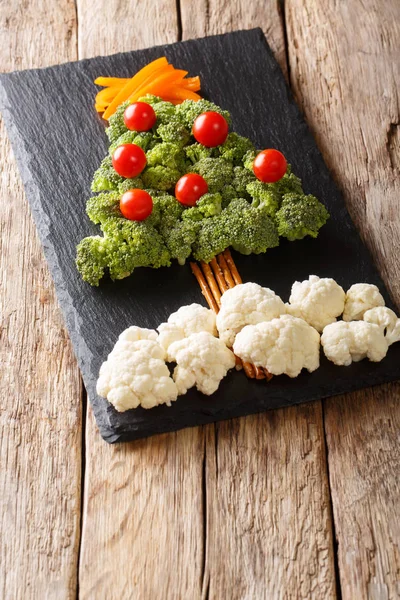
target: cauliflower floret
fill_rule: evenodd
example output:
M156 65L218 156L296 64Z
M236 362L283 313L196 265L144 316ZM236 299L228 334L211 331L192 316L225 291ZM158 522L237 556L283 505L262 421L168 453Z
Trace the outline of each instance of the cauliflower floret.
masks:
M350 322L340 321L326 326L321 337L321 341L326 357L337 365L349 366L353 362L357 362L367 357L370 361L377 362L381 361L386 355L388 348L388 344L384 336L383 331L378 325L369 323L362 321L356 321Z
M227 372L235 366L235 359L234 355L225 345L222 341L208 332L193 333L188 337L173 343L169 348L169 354L173 360L177 363L173 376L179 394L185 394L191 387L196 386L199 391L207 395L211 395L217 390L222 379L226 376Z
M321 332L325 326L335 321L337 317L341 315L344 309L345 293L342 287L334 280L330 278L320 278L315 275L310 275L308 280L300 282L297 281L293 284L290 297L287 306L287 312L292 315L303 319L318 331Z
M365 312L363 318L365 322L376 324L380 327L384 334L388 345L390 345L396 342L400 341L400 318L390 309L386 307L375 307Z
M316 370L319 366L320 335L315 329L303 320L289 315L283 315L270 321L247 326L237 335L233 347L234 353L243 360L264 368L274 375L286 374L290 377L297 377L304 367L310 372Z
M375 307L384 306L385 302L376 285L362 283L352 284L346 294L343 316L343 320L348 322L362 319L365 312L370 309Z
M281 298L268 288L264 288L255 283L238 284L231 289L227 290L221 297L221 306L216 321L220 339L230 348L233 344L236 336L246 325L255 324L273 319L286 312L286 307Z
M165 362L166 352L159 344L157 340L158 336L156 331L137 327L130 327L122 333L107 359L101 366L97 383L97 393L113 404L117 411L122 412L140 406L147 409L164 403L170 406L171 402L176 400L178 393L176 385L170 376L169 370Z
M183 306L177 311L170 315L167 322L162 324L158 327L159 335L158 341L168 354L169 347L171 344L187 337L194 333L205 331L214 336L217 336L216 323L216 318L215 314L212 310L208 309L201 305L194 303L190 305Z

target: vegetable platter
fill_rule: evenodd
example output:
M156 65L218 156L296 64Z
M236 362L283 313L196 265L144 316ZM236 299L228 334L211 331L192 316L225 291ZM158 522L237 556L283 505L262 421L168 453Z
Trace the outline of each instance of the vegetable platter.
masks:
M163 68L155 79L159 94L165 93L173 105L185 100L196 101L201 97L211 101L230 113L232 131L249 138L257 148L276 148L282 152L294 173L301 179L304 192L321 201L331 216L327 221L323 208L318 238L308 236L293 242L283 238L265 253L244 255L232 250L232 257L244 282L253 282L275 291L284 301L288 301L293 282L306 280L310 274L333 279L346 291L355 283L366 283L378 286L387 307L393 308L383 284L349 216L342 198L291 95L261 31L254 29L106 57L96 58L44 69L12 73L0 77L0 104L74 348L101 434L107 442L127 441L159 433L313 400L396 379L400 377L400 344L393 344L382 362L359 361L345 367L338 367L321 353L321 366L312 373L303 370L298 377L277 376L248 379L242 371L232 370L212 395L206 396L193 387L169 406L163 404L148 410L142 406L121 412L95 392L99 371L122 331L132 326L154 329L182 306L205 303L188 263L182 265L175 259L168 268L135 268L133 274L122 273L118 262L113 282L108 276L99 283L90 270L91 286L83 280L76 267L76 247L84 239L99 235L98 227L87 218L85 212L93 174L109 150L103 120L94 110L94 99L97 93L96 109L107 117L117 109L122 88L128 84L130 96L135 102L156 88L146 89L143 67L165 56L175 69ZM120 209L126 219L149 219L154 205L144 190L128 195ZM195 214L197 199L192 197L193 181L183 181L175 197ZM248 344L250 336L238 335L237 349L253 360ZM151 114L134 114L127 117L131 123L153 124ZM117 166L128 178L127 166L132 157L120 157ZM198 138L206 147L209 142L207 129L199 125ZM325 351L332 352L332 336L325 336ZM110 85L100 93L93 80ZM147 178L158 175L148 164ZM83 275L87 275L87 264L81 254ZM233 365L232 357L225 355L227 369ZM222 126L214 114L213 128ZM259 162L257 178L266 166ZM144 161L139 151L134 161Z

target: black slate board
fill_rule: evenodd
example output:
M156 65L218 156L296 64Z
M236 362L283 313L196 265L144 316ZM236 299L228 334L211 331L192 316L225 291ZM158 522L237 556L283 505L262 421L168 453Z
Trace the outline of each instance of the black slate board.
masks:
M165 54L174 65L201 76L203 95L232 112L234 130L251 138L258 147L277 147L285 153L296 174L302 178L305 190L323 200L332 216L317 240L309 239L294 243L284 242L263 256L234 256L244 281L254 281L272 288L287 301L293 281L307 278L309 274L333 277L346 289L354 282L371 282L379 286L389 306L390 299L365 247L362 243L312 137L295 103L260 28L106 57L101 57L44 69L18 72L0 76L0 104L46 255L55 282L58 297L101 434L107 442L126 441L158 433L317 399L400 378L400 343L391 348L385 361L376 364L364 361L346 368L336 367L323 358L320 369L312 374L305 373L293 380L283 376L273 378L270 383L249 381L243 373L230 373L214 396L207 398L193 390L169 407L161 406L151 410L138 409L120 414L105 400L94 393L98 370L122 330L133 324L154 328L181 305L204 301L188 266L159 269L138 269L129 279L114 283L106 281L97 290L82 282L74 264L76 245L83 236L98 233L85 214L85 203L89 196L92 175L107 151L103 120L94 113L93 104L96 88L92 82L99 75L129 76L151 60Z

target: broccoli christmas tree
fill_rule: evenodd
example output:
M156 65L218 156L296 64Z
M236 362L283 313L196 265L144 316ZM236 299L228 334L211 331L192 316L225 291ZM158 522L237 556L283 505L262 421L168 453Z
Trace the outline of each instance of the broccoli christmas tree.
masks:
M292 241L309 236L315 237L329 216L324 206L313 196L304 194L300 180L288 168L286 173L277 183L264 183L257 179L253 171L253 164L257 152L251 141L233 132L229 133L223 144L215 147L208 147L197 142L192 134L193 123L198 116L207 111L218 112L230 123L230 114L207 100L186 100L177 106L153 95L140 99L153 107L157 121L151 130L143 132L134 131L127 128L124 121L124 113L129 103L123 103L110 118L106 132L110 143L109 153L93 176L92 191L96 193L87 203L87 214L94 223L99 225L103 235L84 238L77 247L77 266L84 280L96 286L107 272L113 280L127 277L138 267L157 268L170 265L173 259L183 265L189 257L208 263L215 256L230 247L244 254L261 253L278 245L280 235ZM121 177L113 167L112 155L121 144L134 144L144 151L147 164L138 177L131 178ZM152 198L152 213L144 220L140 221L127 219L120 210L121 195L132 189L146 190ZM175 185L181 177L188 173L198 174L206 181L208 189L192 207L183 206L174 195Z

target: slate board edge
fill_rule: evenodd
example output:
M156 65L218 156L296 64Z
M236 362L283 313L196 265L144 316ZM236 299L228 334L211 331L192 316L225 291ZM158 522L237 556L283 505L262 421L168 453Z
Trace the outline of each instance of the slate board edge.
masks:
M29 167L29 156L24 145L23 140L10 114L7 93L2 81L12 76L21 74L25 71L14 71L13 73L0 75L0 103L9 136L19 168L23 182L47 261L56 285L56 293L64 315L65 322L74 323L80 319L74 308L73 300L64 287L62 274L54 247L47 235L46 217L44 211L40 211L41 203L41 193L40 188L31 177ZM102 437L109 443L138 439L158 432L135 431L129 430L125 433L116 433L113 428L104 426L104 406L99 405L95 398L90 398ZM261 29L257 28L249 30L242 30L232 34L248 33L256 33L262 41L269 54L272 58L285 86L288 102L296 107L300 117L304 120L300 110L296 103ZM165 427L158 433L175 430L185 427L209 423L220 419L217 415L197 414L195 423L189 422L178 427L164 423ZM79 328L69 325L69 333L76 355L79 356L78 348L86 345L79 333ZM231 418L260 412L266 408L249 411L244 403L222 418ZM198 42L207 37L164 45L160 45L153 48L166 48L184 43ZM315 147L325 175L330 179L329 173L319 148ZM393 373L391 378L378 379L367 385L374 385L387 381L392 381L398 378L398 373ZM288 401L287 405L293 405L308 401L316 401L311 395L308 400ZM34 69L29 71L53 70L63 65L55 65L41 69ZM363 244L364 250L368 255L371 262L376 269L374 260L367 247ZM362 384L356 383L350 389L359 389L366 386ZM342 195L339 194L344 210L348 212ZM326 394L317 398L326 397L343 393L342 392ZM73 62L73 64L88 62L91 58ZM103 424L100 426L97 414L102 415ZM220 38L231 34L223 34L209 37ZM122 56L130 53L117 53ZM310 131L305 121L304 126Z

